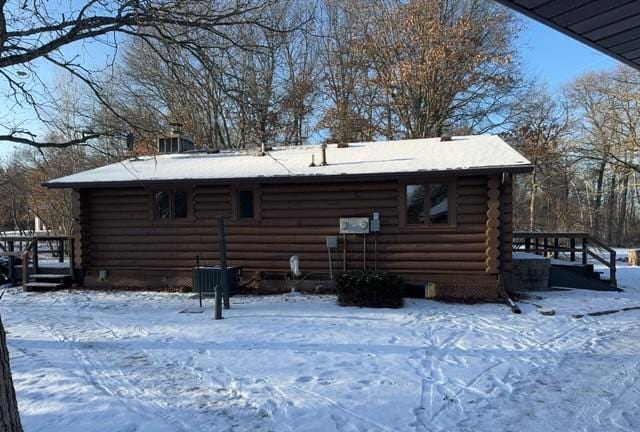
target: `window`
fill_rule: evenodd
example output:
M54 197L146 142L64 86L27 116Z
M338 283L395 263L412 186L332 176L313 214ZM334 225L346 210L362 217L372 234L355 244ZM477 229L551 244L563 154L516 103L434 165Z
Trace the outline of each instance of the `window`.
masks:
M171 219L170 193L165 191L155 193L154 216L155 220Z
M260 207L260 188L259 184L239 184L231 186L232 214L232 220L238 222L253 223L261 220Z
M174 194L174 206L173 204L174 212L174 218L179 219L183 219L188 217L188 199L187 192L183 191L175 191Z
M254 197L253 190L238 190L238 219L254 219Z
M430 184L430 195L429 218L429 224L436 225L449 224L449 188L448 184L440 183Z
M434 182L423 184L408 184L404 185L404 214L403 216L405 226L424 226L429 227L450 226L455 224L452 208L453 184L446 182Z
M194 145L192 141L188 139L184 138L180 138L180 152L186 152L194 150Z
M413 225L424 223L424 185L406 185L406 218L407 224Z
M157 221L170 220L185 220L189 218L190 214L189 208L190 204L190 194L186 191L157 191L153 193L153 219Z

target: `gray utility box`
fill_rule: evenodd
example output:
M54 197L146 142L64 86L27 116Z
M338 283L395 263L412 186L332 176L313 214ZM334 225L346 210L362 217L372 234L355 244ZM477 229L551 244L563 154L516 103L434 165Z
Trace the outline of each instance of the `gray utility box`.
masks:
M329 249L333 249L337 248L338 244L338 241L336 236L327 236L326 239L326 247Z
M194 292L201 292L205 294L215 294L215 286L222 283L222 273L219 266L211 267L199 266L201 267L194 267L192 271L192 286ZM232 267L227 267L229 287L229 295L235 295L238 291L238 283L241 271L241 267L236 266Z
M342 234L368 234L370 231L369 227L370 221L368 217L351 217L347 218L340 218L339 225L341 235Z

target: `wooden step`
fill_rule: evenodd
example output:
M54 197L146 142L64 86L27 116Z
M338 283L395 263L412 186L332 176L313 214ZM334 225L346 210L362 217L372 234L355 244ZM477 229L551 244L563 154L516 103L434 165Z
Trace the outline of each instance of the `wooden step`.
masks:
M69 281L71 280L71 276L67 274L32 274L29 276L30 280L39 281Z
M71 286L73 281L70 275L66 274L54 274L52 273L46 274L33 274L29 276L30 282L41 283L51 283L60 284L62 288L67 288Z
M600 278L600 273L594 273L584 272L584 270L576 269L571 266L556 265L552 265L550 270L549 279L549 283L551 287L572 288L600 291L622 291L610 285L610 281Z
M31 292L42 292L53 291L61 289L64 287L64 283L48 282L29 282L24 286L24 291Z

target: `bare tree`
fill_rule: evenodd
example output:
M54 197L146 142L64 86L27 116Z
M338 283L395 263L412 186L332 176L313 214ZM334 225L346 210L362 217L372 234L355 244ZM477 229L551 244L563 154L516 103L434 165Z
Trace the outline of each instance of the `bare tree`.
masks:
M637 197L637 184L633 179L640 171L640 161L639 156L640 144L638 131L640 126L640 74L625 67L620 67L610 71L583 74L568 85L567 93L572 103L572 107L577 126L575 134L575 143L572 148L576 158L581 164L584 171L593 173L584 177L584 188L590 193L591 211L590 226L592 230L612 242L621 244L630 230L630 225L635 209L633 205Z
M365 37L365 24L361 18L367 9L366 3L359 0L350 0L345 2L334 0L325 0L319 14L321 39L320 44L320 54L322 65L322 93L328 104L322 109L320 127L328 131L327 142L345 143L373 139L376 134L377 102L378 90L369 79L371 61L361 48Z
M6 95L15 105L29 108L41 122L48 123L50 115L35 86L44 83L37 65L44 62L75 77L87 86L95 98L126 124L128 119L113 109L105 97L107 85L99 79L100 71L110 68L124 34L152 45L161 44L180 47L197 57L206 48L227 49L242 46L233 33L243 28L256 28L277 32L281 30L272 25L265 13L277 0L244 0L196 1L176 0L156 1L125 0L72 2L66 6L39 1L27 2L0 0L0 77L9 89ZM85 143L97 137L115 131L83 130L79 137L63 142L37 141L34 132L16 124L0 124L5 133L0 134L0 141L31 145L39 148L69 146ZM92 69L74 51L82 43L102 44L110 49L114 55L108 58L104 64ZM46 84L39 87L43 93L51 93Z
M368 22L366 36L361 46L372 62L373 80L383 93L390 112L389 120L397 123L403 136L409 138L431 137L461 126L480 132L486 131L504 122L517 90L521 85L521 75L518 69L513 41L517 32L517 24L507 10L495 4L481 0L376 0L360 18Z
M528 212L529 216L528 229L533 230L539 227L536 218L536 210L538 206L538 197L541 190L548 193L552 190L553 182L560 178L566 161L563 157L563 137L567 133L568 123L568 116L566 107L553 99L545 88L536 86L531 88L526 97L521 104L518 116L513 119L513 125L510 133L505 134L509 141L529 159L533 166L533 171L529 176L529 199ZM545 214L550 214L549 210Z

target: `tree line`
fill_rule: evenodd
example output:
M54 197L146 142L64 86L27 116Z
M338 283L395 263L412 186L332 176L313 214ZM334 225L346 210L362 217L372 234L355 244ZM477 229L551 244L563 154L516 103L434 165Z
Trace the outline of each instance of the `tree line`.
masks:
M552 96L543 88L535 88L523 101L523 109L506 137L531 160L534 166L533 174L519 178L515 205L516 226L521 229L534 230L587 231L613 245L637 245L640 240L639 219L640 187L640 140L640 73L625 66L620 66L611 70L585 73L566 83L561 94Z

